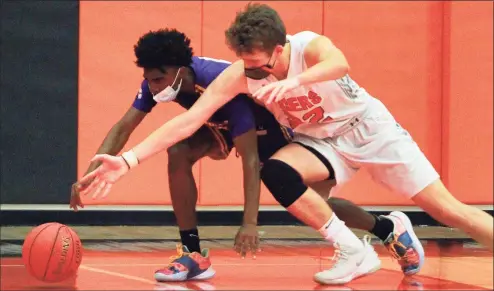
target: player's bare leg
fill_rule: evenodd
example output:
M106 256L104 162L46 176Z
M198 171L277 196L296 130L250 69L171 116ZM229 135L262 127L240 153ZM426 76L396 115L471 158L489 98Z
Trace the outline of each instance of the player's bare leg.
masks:
M168 153L168 177L172 203L174 212L181 236L183 244L191 251L200 252L199 240L197 230L196 206L197 200L197 188L192 170L194 163L204 156L210 146L206 143L200 148L191 148L187 140L169 148Z
M208 128L202 128L191 137L173 146L168 149L168 173L170 190L174 212L180 232L181 241L182 245L177 248L178 255L165 267L154 272L156 281L184 281L190 279L208 279L214 276L215 272L212 268L207 249L201 251L200 244L200 239L197 227L196 207L197 199L197 189L192 169L194 164L199 160L215 150L215 141Z
M448 190L444 185L439 179L429 185L411 199L434 218L443 224L460 229L467 233L474 239L485 246L492 252L494 241L493 237L494 221L493 217L480 209L465 204L456 199Z
M348 227L367 231L373 233L373 230L376 225L376 217L350 201L345 199L334 197L330 197L327 201L332 208L335 213L344 221ZM393 226L392 222L389 222L389 231L384 238L378 237L384 241L387 237L393 230Z
M265 163L261 174L265 184L273 195L289 212L307 225L319 231L323 237L336 247L337 263L329 270L318 273L314 278L317 282L325 284L344 284L357 277L374 272L380 268L381 263L372 247L366 238L363 243L355 235L333 212L331 208L318 193L305 185L328 179L330 170L314 154L298 144L290 144L277 152L269 161Z
M332 209L340 219L344 221L349 228L354 228L371 232L377 222L374 216L352 202L342 198L334 197L330 197L331 188L336 185L336 180L325 180L310 184L310 187L316 191L321 197L325 199Z

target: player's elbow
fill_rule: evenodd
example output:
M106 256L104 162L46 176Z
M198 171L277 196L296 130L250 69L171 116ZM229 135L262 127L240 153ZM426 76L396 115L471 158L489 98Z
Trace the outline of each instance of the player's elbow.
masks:
M346 75L350 72L350 67L348 62L346 58L342 52L338 50L337 52L332 54L332 57L331 57L327 59L328 63L329 66L332 67L332 71L335 72L342 77Z
M343 77L349 73L350 69L349 65L348 64L344 64L342 63L339 67L339 74L342 78Z
M343 55L339 55L341 56L338 56L335 66L340 75L343 76L347 75L350 71L350 67L348 62L344 56Z

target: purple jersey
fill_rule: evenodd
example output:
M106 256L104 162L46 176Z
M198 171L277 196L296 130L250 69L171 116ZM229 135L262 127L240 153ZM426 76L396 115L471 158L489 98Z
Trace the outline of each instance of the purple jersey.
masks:
M252 104L254 102L245 95L241 94L230 101L213 114L209 121L210 125L226 126L230 131L233 138L234 138L256 127L256 120L254 116ZM191 67L195 75L196 94L178 94L174 102L176 102L188 110L197 100L202 93L224 69L226 69L231 63L224 61L201 57L193 57ZM153 98L153 96L149 89L147 79L141 83L141 87L133 103L133 107L141 111L149 113L157 103ZM265 110L267 114L272 115Z

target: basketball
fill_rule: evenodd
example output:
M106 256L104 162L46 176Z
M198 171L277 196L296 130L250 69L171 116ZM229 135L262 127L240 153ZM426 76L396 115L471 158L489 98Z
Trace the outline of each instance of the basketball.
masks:
M77 234L68 226L58 223L53 222L43 224L36 227L26 236L22 248L22 259L25 266L30 274L39 280L46 282L58 282L63 281L75 275L81 263L82 257L82 247L81 242Z

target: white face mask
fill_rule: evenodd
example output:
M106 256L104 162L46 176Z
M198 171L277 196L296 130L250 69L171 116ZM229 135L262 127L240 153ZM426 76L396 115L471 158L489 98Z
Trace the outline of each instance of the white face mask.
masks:
M179 84L177 90L174 90L173 87L174 86L179 74L181 68L180 67L175 78L172 85L171 86L167 86L165 89L153 96L153 98L156 102L160 103L161 102L169 102L175 100L177 95L178 94L181 87L182 82L182 78Z

